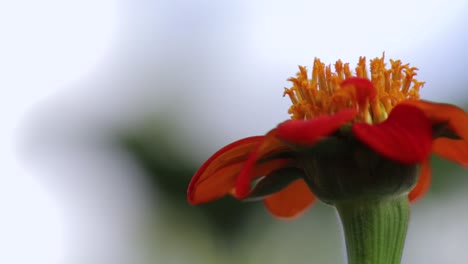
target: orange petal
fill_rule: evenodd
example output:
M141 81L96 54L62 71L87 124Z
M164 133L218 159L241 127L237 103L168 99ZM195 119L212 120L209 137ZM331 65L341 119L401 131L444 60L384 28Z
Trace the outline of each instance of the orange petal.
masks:
M192 179L189 185L188 190L188 199L191 204L194 200L193 196L195 187L197 186L198 182L210 177L218 171L224 167L237 163L242 162L246 160L250 152L259 144L264 140L264 136L255 136L242 139L234 142L222 148L210 157L199 169L195 174Z
M272 154L280 152L290 148L276 138L276 130L273 130L266 134L266 135L261 143L251 152L240 173L235 185L234 196L240 199L247 197L250 192L251 188L251 181L256 177L252 170L255 168L257 161Z
M224 167L207 177L195 182L192 186L189 196L189 202L193 205L211 201L221 197L231 192L234 186L236 179L245 163L243 161L238 163L232 164ZM290 159L275 159L257 164L253 169L253 173L254 177L258 177L266 175L277 169L282 167L288 163Z
M424 161L421 166L420 173L418 181L416 185L411 191L408 196L410 201L413 202L417 200L423 196L428 190L430 186L431 180L431 170L430 161L429 159L425 161Z
M446 159L454 161L458 163L463 166L468 166L468 142L463 140L457 140L446 138L437 138L433 143L432 150L434 153Z
M377 125L371 125L364 123L357 123L353 124L352 130L356 137L362 142L366 144L375 151L388 158L406 164L412 164L421 162L427 159L430 155L432 143L432 128L430 122L419 108L409 105L397 105L391 112L387 120Z
M337 130L344 124L352 120L357 115L357 111L354 109L346 109L333 115L322 116L309 120L292 120L281 123L276 130L276 136L283 141L298 145L311 145L321 138L330 134Z
M468 141L468 114L462 109L456 106L448 104L439 103L435 103L427 101L419 100L409 100L402 103L407 104L413 105L421 109L430 120L434 123L441 123L446 122L455 133L461 138Z
M269 212L275 216L280 218L289 219L297 217L312 205L316 199L302 178L295 181L288 186L284 189L264 199L264 203Z

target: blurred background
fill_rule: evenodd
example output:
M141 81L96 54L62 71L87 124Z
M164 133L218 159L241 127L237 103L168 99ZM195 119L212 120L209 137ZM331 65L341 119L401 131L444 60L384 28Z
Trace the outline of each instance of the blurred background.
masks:
M298 65L311 66L315 56L331 64L338 59L355 64L360 56L376 57L385 52L386 58L399 59L419 68L418 78L427 82L421 92L423 98L468 106L466 63L468 56L468 1L364 1L300 1L118 0L41 0L17 0L0 2L0 211L0 263L90 264L203 263L345 263L342 235L334 210L322 204L317 204L301 218L291 222L273 219L259 203L243 203L226 198L210 204L194 207L188 205L185 198L188 182L200 164L219 148L237 139L252 135L263 134L288 117L289 100L281 95L289 77L295 75ZM451 163L434 158L434 175L432 188L426 197L414 205L403 263L465 263L468 258L468 172Z

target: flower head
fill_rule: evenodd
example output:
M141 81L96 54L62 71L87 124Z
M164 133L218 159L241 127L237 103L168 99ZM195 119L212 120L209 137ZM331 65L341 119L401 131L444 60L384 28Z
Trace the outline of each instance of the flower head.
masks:
M356 195L354 189L359 189L359 195L371 195L396 189L385 185L400 176L386 174L400 174L401 181L407 181L406 174L419 171L414 169L420 167L417 183L405 183L394 181L397 186L408 186L399 191L413 200L422 196L428 189L430 182L430 172L429 155L434 153L463 165L468 166L468 115L464 110L452 105L419 100L419 89L425 84L415 79L417 69L392 59L387 69L383 56L370 61L370 72L366 66L366 59L361 57L353 75L348 63L336 62L333 72L331 66L325 66L319 59L315 59L310 79L305 67L300 66L298 76L289 79L294 85L283 92L293 101L289 111L291 119L280 124L265 135L245 138L228 145L217 152L203 164L193 177L188 190L188 201L192 204L207 202L229 194L239 199L256 197L262 199L270 212L276 216L286 218L297 216L312 204L317 197L327 203L330 196ZM327 184L338 190L325 194L321 188ZM345 185L350 185L349 189L339 189ZM381 185L375 182L386 183Z
M395 61L391 60L391 67L387 69L384 62L384 57L371 60L370 65L370 75L367 70L365 57L361 57L353 75L350 70L349 63L343 64L339 59L334 66L334 73L331 66L326 66L319 59L315 59L311 78L309 78L306 68L301 66L296 78L288 79L293 83L293 87L285 90L284 94L289 96L293 104L289 110L292 120L312 119L324 115L333 115L345 109L356 109L359 113L352 122L379 123L385 120L392 109L402 101L410 99L419 100L419 89L424 83L414 79L417 68L411 67L407 64L403 65L399 60Z

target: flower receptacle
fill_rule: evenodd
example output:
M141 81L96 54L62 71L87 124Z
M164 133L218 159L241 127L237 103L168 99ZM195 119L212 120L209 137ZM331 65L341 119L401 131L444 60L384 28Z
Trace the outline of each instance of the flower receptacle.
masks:
M368 199L392 199L399 196L408 194L415 185L417 181L419 172L419 165L415 164L404 164L385 158L352 138L335 138L331 137L322 142L326 143L320 147L328 151L312 152L304 152L300 159L300 165L303 169L305 173L305 180L314 194L322 201L330 205L344 201Z

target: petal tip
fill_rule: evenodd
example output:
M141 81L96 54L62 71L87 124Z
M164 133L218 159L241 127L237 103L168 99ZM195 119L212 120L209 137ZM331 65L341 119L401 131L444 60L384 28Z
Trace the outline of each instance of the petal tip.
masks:
M357 101L361 104L365 103L367 100L371 100L374 99L377 95L377 91L373 84L369 79L360 77L351 77L346 79L341 83L342 88L343 87L348 87L353 88L354 86L354 93Z

